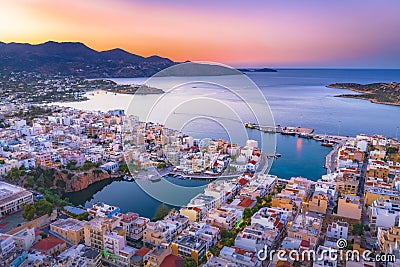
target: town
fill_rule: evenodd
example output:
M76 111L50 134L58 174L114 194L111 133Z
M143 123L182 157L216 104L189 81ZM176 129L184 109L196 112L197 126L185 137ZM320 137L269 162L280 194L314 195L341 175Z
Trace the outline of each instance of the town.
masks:
M262 154L256 141L249 139L244 147L221 140L208 140L204 142L156 123L142 122L136 117L125 115L123 110L112 110L108 112L91 112L56 106L33 106L26 104L14 104L1 107L0 152L0 266L7 266L227 266L381 266L400 266L400 143L395 139L382 136L359 135L343 139L333 147L330 155L328 172L315 182L303 177L293 177L288 180L264 173ZM128 176L134 179L149 168L156 169L161 173L198 178L215 178L202 193L193 197L186 206L173 210L162 204L154 218L145 218L133 211L124 213L112 203L95 203L91 208L76 207L63 198L64 193L82 190L94 182ZM317 257L308 258L301 255L295 259L282 259L277 256L262 258L259 252L264 250L288 252L314 251ZM333 258L324 252L330 249L338 249L362 252L370 250L369 258ZM15 214L22 213L24 220L16 221Z
M134 94L161 94L165 92L161 89L149 87L144 85L121 85L106 79L85 79L70 75L54 75L52 76L39 74L35 72L8 72L0 69L0 103L5 105L27 103L45 103L60 102L83 101L88 99L85 93L100 90L111 93Z

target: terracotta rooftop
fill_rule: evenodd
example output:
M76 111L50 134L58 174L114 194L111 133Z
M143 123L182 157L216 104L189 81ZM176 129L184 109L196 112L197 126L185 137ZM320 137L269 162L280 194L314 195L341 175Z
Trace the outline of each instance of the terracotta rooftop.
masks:
M135 254L136 255L141 256L139 257L144 257L145 255L151 251L152 250L146 247L143 247L139 249Z
M241 178L242 179L238 179L240 180L238 181L241 186L242 186L248 183L249 181L247 179Z
M60 244L64 243L66 242L62 240L52 236L50 236L44 239L43 239L34 245L33 246L32 248L41 251L47 251L56 246Z
M171 254L166 257L165 258L161 264L160 267L184 267L184 259L178 256Z
M238 206L244 207L246 208L251 206L255 201L248 197L244 198L238 205Z

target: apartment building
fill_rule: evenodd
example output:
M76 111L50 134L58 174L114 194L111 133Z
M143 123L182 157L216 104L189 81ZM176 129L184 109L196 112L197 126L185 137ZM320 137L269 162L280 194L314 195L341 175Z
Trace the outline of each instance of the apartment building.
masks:
M146 243L153 245L157 245L169 243L171 242L171 237L169 229L166 226L162 221L157 221L155 222L150 222L148 223L146 228L143 232L143 242Z
M265 247L271 248L278 244L278 242L281 236L281 229L277 228L270 228L266 226L256 223L254 223L249 226L245 227L237 236L234 243L235 247L243 249L254 252L257 252Z
M128 239L130 239L134 241L138 241L138 240L142 239L144 229L146 229L147 224L150 220L149 219L144 217L140 217L137 213L129 212L125 214L119 213L113 216L119 219L119 225L123 228L126 233L127 240Z
M201 221L202 217L206 214L206 211L203 211L201 208L197 207L182 207L180 210L180 214L189 218L190 222L197 222Z
M9 184L4 182L0 182L0 218L7 215L18 211L22 209L25 204L33 204L33 194L25 189L21 187Z
M302 213L297 216L288 230L287 237L295 239L302 241L308 242L308 246L313 249L314 249L320 236L322 226L322 222L321 218L310 213Z
M11 235L4 234L0 233L0 260L3 261L8 259L11 258L13 253L15 253L16 246L14 241Z
M57 257L58 266L69 267L77 266L82 267L101 267L101 257L102 255L100 251L86 246L81 244L70 247L59 255Z
M171 243L172 254L175 255L183 257L192 257L198 264L204 259L207 248L207 242L204 240L198 237L191 235L182 235L177 238Z
M13 238L16 246L17 248L25 250L29 250L32 246L35 241L35 230L33 227L29 227L24 229L23 229L20 231L13 234Z
M118 226L118 220L114 219L108 219L100 217L97 217L89 221L84 224L84 235L85 245L96 249L101 250L104 248L104 233L109 232L113 229Z
M348 195L342 195L338 200L338 204L337 215L342 217L359 220L361 219L362 209L362 203L360 197L356 196Z
M203 222L197 222L190 224L190 226L186 229L184 233L189 235L196 236L206 241L207 243L207 247L209 247L213 246L217 244L219 239L220 239L220 232L219 228L212 226L209 225Z
M309 210L312 211L323 214L326 214L329 204L329 197L326 193L320 192L319 193L318 191L314 193L309 202Z
M68 218L66 219L60 219L50 224L50 231L74 244L77 244L85 240L84 231L84 222L72 218Z
M370 206L375 200L379 198L396 200L400 200L400 196L399 191L395 190L386 189L377 187L370 187L365 189L365 200L367 205Z
M334 222L328 225L326 232L326 236L334 238L335 240L342 239L343 239L347 240L348 236L349 227L347 222L337 221L338 222Z
M207 212L207 216L204 220L209 224L229 231L233 229L237 222L237 217L235 213L230 211L225 210L220 208L216 209L215 207Z
M368 209L370 228L375 231L380 227L388 228L392 226L399 225L400 217L400 200L393 200L389 199L377 198Z
M257 256L255 252L242 249L234 247L227 247L225 246L221 249L219 257L220 258L230 263L226 266L235 266L254 267L258 267L262 266L262 262L258 260ZM219 265L206 265L207 267L217 266ZM212 263L212 261L210 261L206 264Z
M378 228L378 233L377 235L379 248L380 248L382 252L387 253L393 253L396 248L397 250L400 246L400 226L393 226L387 229L383 228Z

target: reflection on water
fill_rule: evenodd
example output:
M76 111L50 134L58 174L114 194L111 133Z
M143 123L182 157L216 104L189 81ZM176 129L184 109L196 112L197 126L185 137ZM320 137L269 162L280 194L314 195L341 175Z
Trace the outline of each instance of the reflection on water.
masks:
M126 212L131 211L139 213L140 215L152 218L156 209L161 203L148 195L134 182L130 182L122 180L114 180L110 179L94 183L84 190L66 194L66 195L74 205L84 205L85 207L89 207L94 203L98 202L98 201L107 203L111 205L115 205L120 207L122 212ZM166 179L182 186L195 187L207 184L210 181L202 180L196 180L182 179L167 177ZM171 208L174 206L168 206Z
M340 133L344 135L355 135L359 133L381 134L395 137L400 115L400 107L373 104L368 101L353 99L337 98L333 95L351 93L347 90L326 88L328 84L339 82L353 82L364 83L396 81L400 75L400 70L278 70L278 73L255 73L249 75L260 88L270 104L277 124L295 126L300 124L304 127L314 128L317 133L337 134L340 126ZM300 139L296 137L277 135L277 151L283 156L274 161L270 173L286 179L295 176L303 176L315 181L327 172L323 167L325 162L325 156L329 153L330 149L311 139ZM96 201L101 201L120 206L122 211L132 211L137 212L144 216L152 217L156 208L160 203L143 192L135 182L117 181L108 180L96 183L79 192L68 194L73 203L89 206ZM132 96L108 94L101 92L88 96L90 100L85 102L63 103L62 105L82 109L106 111L110 109L126 109L131 101ZM222 129L206 123L197 121L187 125L184 130L193 135L197 134L209 137L210 133L226 137L226 132ZM257 131L253 130L248 132L251 139L259 140L265 136ZM192 183L205 183L209 181L178 180L180 184L188 186ZM142 83L144 79L114 79L126 83ZM156 96L144 95L139 97L145 102ZM267 138L264 144L271 144Z
M300 138L299 137L296 144L296 148L297 152L300 152L302 148L302 139Z

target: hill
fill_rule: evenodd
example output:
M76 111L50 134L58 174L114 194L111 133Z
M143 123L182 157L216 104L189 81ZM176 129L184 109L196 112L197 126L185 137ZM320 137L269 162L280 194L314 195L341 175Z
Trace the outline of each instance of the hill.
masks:
M394 105L400 105L400 83L394 82L387 83L376 83L368 84L362 85L364 84L350 83L337 83L326 86L329 88L347 89L360 93L358 94L342 94L337 96L340 97L355 98L369 100L374 103Z
M79 77L92 78L121 77L139 77L150 76L165 68L177 64L169 59L156 56L144 57L130 53L121 49L115 49L99 52L88 47L82 43L76 42L56 42L50 41L45 43L35 45L20 43L4 43L0 42L0 70L7 72L35 72L47 76L51 76L60 75L64 76L71 75Z

